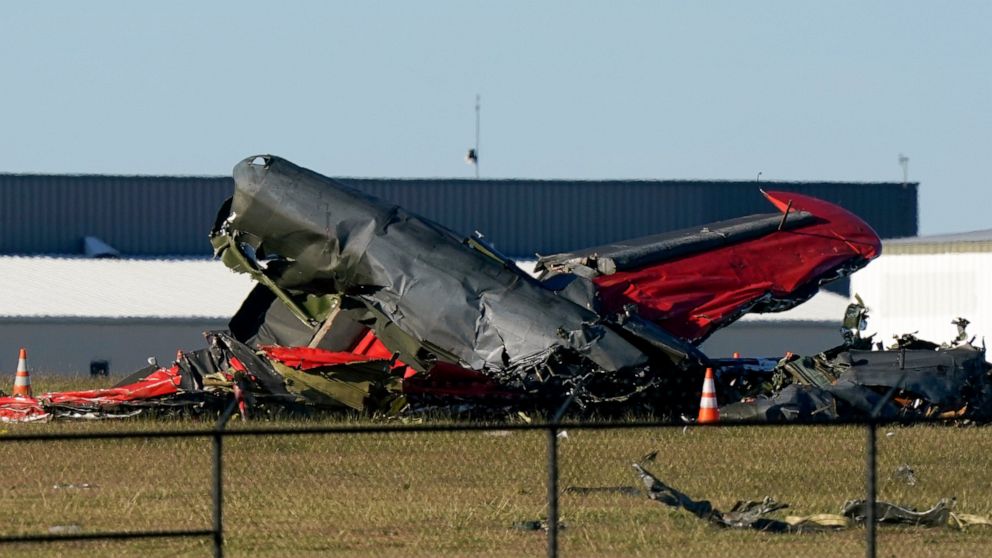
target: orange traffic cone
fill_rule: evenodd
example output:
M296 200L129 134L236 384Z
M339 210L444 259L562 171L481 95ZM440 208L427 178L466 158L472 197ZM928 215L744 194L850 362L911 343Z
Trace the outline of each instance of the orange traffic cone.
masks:
M12 396L32 397L32 393L30 377L27 367L27 356L25 348L20 348L15 381L12 392Z
M715 423L719 421L719 413L716 395L714 375L712 368L707 368L704 380L699 412L697 420L699 424Z

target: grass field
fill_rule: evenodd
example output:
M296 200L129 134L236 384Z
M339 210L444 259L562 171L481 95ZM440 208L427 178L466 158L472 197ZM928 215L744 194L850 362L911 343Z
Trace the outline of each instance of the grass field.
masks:
M543 432L486 432L232 438L225 442L225 523L228 556L364 556L368 555L543 556L544 533L513 528L515 523L545 516L546 442ZM745 428L572 431L560 441L562 556L863 556L863 529L803 536L717 530L684 512L669 510L643 496L609 492L577 494L567 488L640 486L629 464L650 450L661 450L650 469L671 485L726 510L738 499L758 499L767 495L790 504L789 514L836 513L845 500L863 497L865 431L854 427ZM66 531L209 529L211 442L202 439L4 443L0 467L0 524L4 535ZM879 497L925 509L942 497L956 496L958 511L992 514L991 431L986 428L896 427L879 432ZM879 556L980 556L992 545L992 527L957 530L880 527ZM0 546L3 556L204 556L212 552L208 540L160 540ZM140 420L0 426L3 433L205 428L209 422ZM107 381L34 378L36 391L107 385ZM894 473L900 464L910 464L919 480L912 487ZM282 422L279 426L324 424ZM329 422L358 421L344 417Z

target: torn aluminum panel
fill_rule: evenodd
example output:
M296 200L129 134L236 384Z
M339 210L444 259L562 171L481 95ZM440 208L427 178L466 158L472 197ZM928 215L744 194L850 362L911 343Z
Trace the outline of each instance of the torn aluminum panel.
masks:
M882 501L875 502L874 515L876 523L887 524L898 524L929 527L944 527L948 525L948 521L955 504L955 499L940 499L934 506L927 510L921 512L914 509ZM858 523L864 523L867 517L868 505L864 499L846 501L840 513Z
M846 344L811 357L792 355L781 360L770 377L771 381L762 383L763 392L720 406L721 417L725 419L775 421L867 418L873 414L877 418L889 420L903 417L989 420L992 416L992 367L985 359L985 351L960 340L953 346L942 346L910 336L901 336L901 343L917 348L896 347L888 350L867 350L850 347L863 345L871 338L861 339L844 330Z
M833 362L840 373L840 379L858 385L883 389L899 389L898 398L905 400L921 398L923 402L932 407L931 414L956 410L968 405L970 413L988 416L992 410L992 384L988 381L989 366L985 360L984 351L967 344L951 348L938 348L934 350L914 350L900 349L881 351L851 350L838 356Z
M666 484L638 463L632 466L647 490L650 499L676 509L685 509L697 517L721 528L750 529L769 532L804 532L817 531L823 528L813 523L801 523L793 525L784 521L767 517L770 514L788 507L787 504L780 503L769 497L759 501L738 501L727 513L717 509L707 500L696 501L678 490Z

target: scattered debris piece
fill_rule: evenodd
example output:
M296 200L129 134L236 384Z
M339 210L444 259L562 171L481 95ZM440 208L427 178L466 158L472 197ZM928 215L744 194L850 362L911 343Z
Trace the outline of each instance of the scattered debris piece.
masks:
M514 523L512 527L517 530L528 531L547 531L549 526L547 519L540 519L538 520L525 520ZM562 521L559 520L558 525L558 530L562 530L566 528L566 524Z
M37 399L26 397L0 397L0 422L46 422L52 418L50 413L45 410Z
M849 306L844 321L843 344L813 356L790 355L778 362L770 371L753 367L747 370L722 370L728 379L748 378L740 384L749 387L744 393L740 388L732 392L736 399L720 407L721 415L734 420L791 421L829 420L866 418L874 411L883 419L904 419L992 420L992 365L985 360L985 349L972 346L964 330L968 320L959 319L954 322L959 328L958 336L950 343L940 344L918 339L912 334L903 334L889 349L873 348L872 336L861 338L860 330L866 328L867 312L859 296L856 303ZM722 359L720 365L734 366L735 359ZM846 328L854 323L858 329L852 332ZM894 432L888 431L886 437L894 437ZM881 404L886 395L892 398Z
M834 530L846 529L852 526L850 519L842 515L824 513L807 516L786 516L785 522L797 530L801 530L804 528L811 530L825 529Z
M648 491L649 498L670 507L684 509L696 516L716 526L723 528L750 529L773 532L800 532L804 530L818 530L820 526L802 522L794 526L784 521L764 517L771 513L788 507L787 504L777 502L768 496L761 501L738 501L729 512L724 513L717 509L707 500L695 501L683 493L667 485L636 462L633 466Z
M909 464L900 464L895 471L895 478L903 482L909 486L915 486L918 481L915 472Z
M57 490L66 489L78 489L85 490L98 488L98 486L94 484L88 483L58 483L53 485L53 489Z
M685 510L717 527L751 529L763 531L797 533L844 529L866 522L868 506L864 499L848 500L842 507L840 514L817 514L806 516L788 516L783 520L766 517L789 506L767 497L760 501L737 501L729 512L721 512L706 500L697 501L666 484L639 464L635 463L633 467L648 491L648 498L673 508ZM916 526L920 527L950 527L962 529L972 526L992 526L992 517L954 512L955 498L943 498L928 510L922 511L884 501L875 501L875 523Z
M48 532L51 534L77 534L82 532L82 527L77 524L65 524L63 525L53 525L48 528Z
M972 526L992 526L992 518L985 516L955 512L951 512L950 515L951 524L962 530Z
M940 499L931 509L921 512L884 501L875 501L875 514L876 522L882 524L899 524L929 527L940 527L947 526L951 511L955 504L955 499ZM858 523L865 523L868 505L864 499L848 501L844 505L840 513Z
M646 463L654 462L659 454L659 450L656 449L642 456L637 462L637 463L642 465Z

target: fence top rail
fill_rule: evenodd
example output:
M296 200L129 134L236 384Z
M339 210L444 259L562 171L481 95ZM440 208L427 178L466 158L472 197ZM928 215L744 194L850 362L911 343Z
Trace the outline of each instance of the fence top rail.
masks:
M480 432L498 430L524 431L571 430L608 430L662 428L717 428L762 427L774 428L812 426L823 427L864 426L872 424L879 426L894 424L906 425L915 424L954 424L941 419L910 420L884 419L871 420L862 419L858 420L773 422L759 421L729 421L712 424L676 423L666 421L588 422L577 422L493 423L438 423L416 424L384 424L296 427L235 428L222 430L210 429L137 430L133 431L9 433L0 435L0 442L55 441L119 439L193 438L222 436L234 437L296 435L385 434L448 432Z

